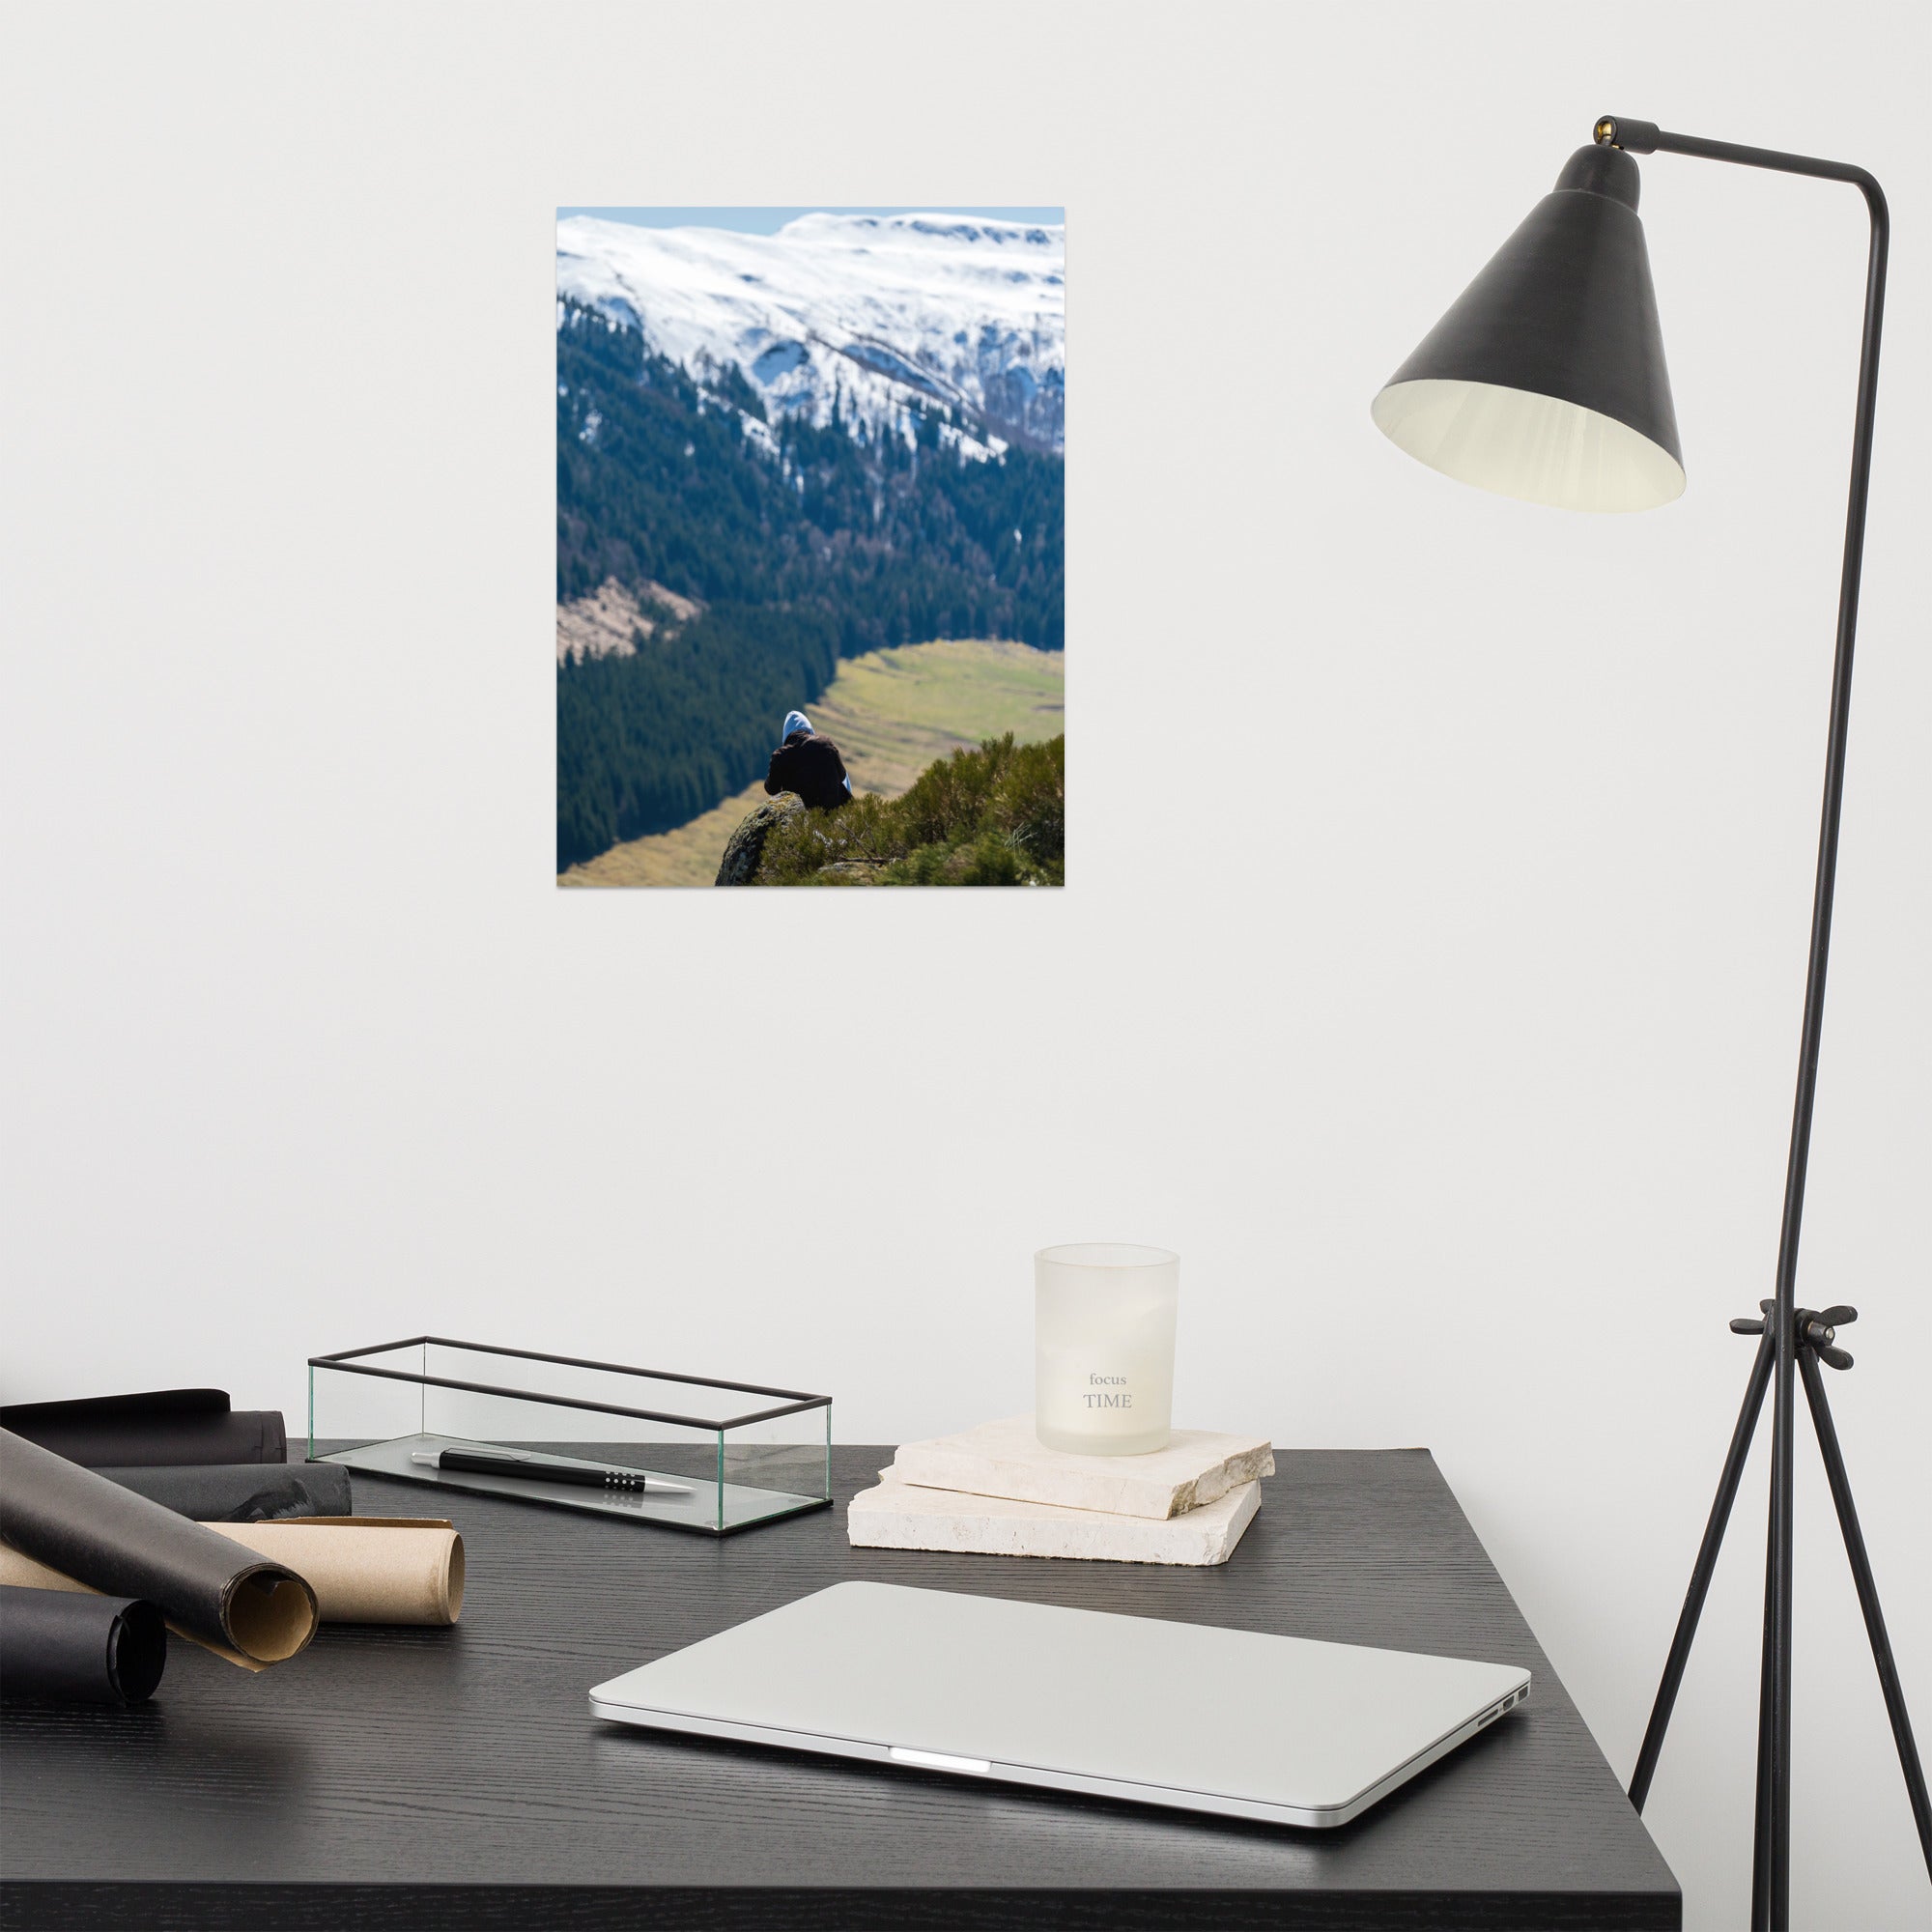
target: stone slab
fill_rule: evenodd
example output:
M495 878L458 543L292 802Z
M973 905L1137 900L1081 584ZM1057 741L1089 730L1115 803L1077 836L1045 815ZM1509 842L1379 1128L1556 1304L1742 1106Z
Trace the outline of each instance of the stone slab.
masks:
M847 1510L848 1541L856 1547L1198 1566L1225 1564L1260 1507L1260 1482L1249 1482L1184 1515L1156 1520L924 1488L900 1481L895 1467L882 1471L879 1487L856 1494Z
M1037 1439L1031 1415L989 1422L957 1434L902 1445L893 1464L901 1480L928 1488L1149 1519L1165 1519L1200 1508L1274 1470L1271 1444L1264 1437L1201 1431L1176 1431L1166 1449L1140 1456L1075 1455L1048 1449Z

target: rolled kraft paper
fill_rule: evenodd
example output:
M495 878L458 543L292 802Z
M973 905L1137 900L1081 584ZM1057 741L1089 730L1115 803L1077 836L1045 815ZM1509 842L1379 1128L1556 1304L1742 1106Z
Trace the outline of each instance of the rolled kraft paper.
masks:
M0 1537L14 1552L81 1586L110 1597L143 1598L156 1604L172 1628L249 1669L296 1656L310 1640L318 1624L314 1592L299 1575L242 1550L216 1533L8 1431L0 1429ZM38 1578L0 1574L0 1582L41 1582Z
M0 1408L0 1427L87 1466L285 1463L288 1450L284 1419L278 1411L233 1411L227 1392L212 1389L180 1389L15 1406Z
M323 1623L452 1625L459 1618L466 1580L463 1541L447 1520L349 1518L210 1524L215 1532L295 1571L313 1587Z
M294 1571L314 1591L321 1622L448 1626L459 1620L467 1571L462 1539L447 1520L350 1518L207 1524L211 1531ZM26 1584L47 1591L86 1587L0 1543L0 1585Z
M65 1594L88 1600L102 1596L100 1592L0 1541L0 1589L18 1589L35 1594ZM267 1665L220 1643L195 1636L168 1618L163 1627L230 1662L256 1673Z
M164 1673L168 1634L160 1612L152 1603L50 1589L0 1586L0 1697L128 1705L149 1699Z
M353 1508L348 1469L337 1463L215 1464L212 1465L102 1467L97 1473L181 1515L203 1522L246 1521L298 1518L349 1516Z

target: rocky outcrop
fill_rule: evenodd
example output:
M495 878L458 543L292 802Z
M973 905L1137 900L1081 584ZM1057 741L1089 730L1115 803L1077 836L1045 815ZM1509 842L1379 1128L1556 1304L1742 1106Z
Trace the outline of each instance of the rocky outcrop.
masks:
M805 810L802 801L793 793L782 793L771 803L758 806L741 821L728 841L714 884L718 886L742 886L753 884L766 841L773 828Z

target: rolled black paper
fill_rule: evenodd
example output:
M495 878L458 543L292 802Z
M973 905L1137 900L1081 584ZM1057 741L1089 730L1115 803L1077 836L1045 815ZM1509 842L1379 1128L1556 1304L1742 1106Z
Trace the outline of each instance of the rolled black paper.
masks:
M213 1389L181 1389L0 1406L0 1426L71 1461L90 1466L111 1466L284 1463L287 1455L286 1428L280 1411L233 1411L227 1392Z
M102 1467L97 1473L181 1515L202 1522L225 1521L245 1522L313 1517L336 1517L353 1515L349 1470L338 1463L312 1463Z
M66 1591L0 1586L0 1697L130 1705L149 1699L161 1679L167 1656L167 1631L160 1611L152 1602Z
M109 1597L139 1597L155 1602L174 1628L254 1667L283 1660L304 1648L318 1622L314 1592L303 1578L226 1537L5 1430L0 1430L0 1538L26 1557Z

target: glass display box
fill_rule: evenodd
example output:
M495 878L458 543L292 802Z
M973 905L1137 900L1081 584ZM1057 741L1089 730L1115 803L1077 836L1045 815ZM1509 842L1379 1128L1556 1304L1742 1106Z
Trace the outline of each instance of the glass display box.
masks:
M831 1397L425 1336L309 1359L308 1460L439 1488L484 1493L717 1536L830 1505Z

